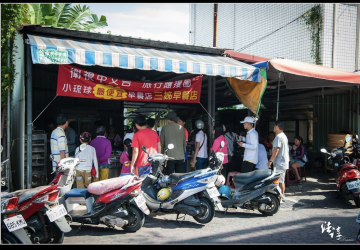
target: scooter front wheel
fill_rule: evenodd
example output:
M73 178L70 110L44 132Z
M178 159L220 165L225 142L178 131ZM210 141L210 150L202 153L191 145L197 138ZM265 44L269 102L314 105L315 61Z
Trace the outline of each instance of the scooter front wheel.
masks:
M267 205L263 208L260 208L260 207L262 203L259 203L259 206L258 211L263 214L269 216L271 216L278 212L280 205L279 199L275 195L270 193L266 193L267 196L271 199L271 203L265 204Z
M21 243L15 236L10 233L6 232L2 232L1 235L1 244L19 244Z
M128 216L125 218L127 219L129 224L128 224L125 226L123 226L123 229L128 232L135 232L139 230L143 225L145 220L145 216L144 215L137 207L131 205L127 207L128 212Z
M198 222L204 224L209 223L213 218L215 214L215 210L214 206L209 199L205 198L200 198L201 204L201 209L204 211L200 214L192 217Z

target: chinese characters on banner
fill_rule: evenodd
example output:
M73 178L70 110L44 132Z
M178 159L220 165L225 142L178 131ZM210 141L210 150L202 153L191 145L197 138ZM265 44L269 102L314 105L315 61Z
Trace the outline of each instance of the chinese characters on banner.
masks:
M62 96L99 99L133 101L156 102L183 103L199 103L200 99L202 79L202 76L199 76L181 80L173 81L149 82L141 82L118 79L98 74L69 65L59 65L57 88L57 95Z

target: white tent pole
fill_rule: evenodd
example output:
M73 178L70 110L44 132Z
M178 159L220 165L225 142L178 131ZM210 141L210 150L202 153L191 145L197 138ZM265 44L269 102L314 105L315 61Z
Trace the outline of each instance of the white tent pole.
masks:
M278 90L277 103L277 107L276 122L278 120L279 106L279 99L280 85L280 78L281 72L277 73L279 74L278 83Z

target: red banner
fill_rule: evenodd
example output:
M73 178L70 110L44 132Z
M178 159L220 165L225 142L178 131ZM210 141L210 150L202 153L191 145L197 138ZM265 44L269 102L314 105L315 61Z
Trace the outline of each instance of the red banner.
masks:
M149 82L142 82L123 80L101 75L75 67L71 65L59 65L57 88L57 95L61 96L85 98L130 101L159 102L180 103L200 103L202 76L173 81Z

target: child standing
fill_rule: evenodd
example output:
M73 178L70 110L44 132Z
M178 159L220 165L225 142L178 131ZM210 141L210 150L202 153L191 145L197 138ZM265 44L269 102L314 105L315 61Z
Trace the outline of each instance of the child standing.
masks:
M87 160L84 162L80 162L80 164L76 166L75 171L76 169L76 187L79 188L87 188L88 186L91 182L91 171L93 164L96 170L96 179L98 176L99 171L98 168L98 163L95 148L89 145L90 141L91 141L91 137L90 133L86 132L83 132L80 136L80 143L84 143L88 146L83 151L79 152L79 147L76 148L75 152L75 156L81 160Z
M121 173L120 176L131 175L131 167L130 165L132 157L132 148L131 146L132 140L128 138L124 140L124 150L120 158L120 162L122 165Z

